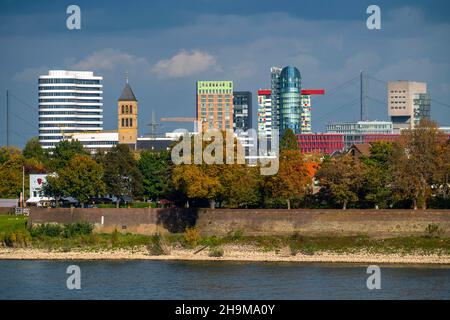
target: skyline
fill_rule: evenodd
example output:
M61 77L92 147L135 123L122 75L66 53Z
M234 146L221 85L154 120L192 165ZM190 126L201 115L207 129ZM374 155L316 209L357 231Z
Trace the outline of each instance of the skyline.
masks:
M81 9L82 30L68 31L65 26L67 2L56 5L51 1L35 3L1 1L0 40L2 44L0 85L1 119L5 113L5 90L10 89L12 94L36 109L34 115L29 107L14 98L10 99L12 111L22 119L11 115L11 125L20 135L11 133L11 144L23 147L28 137L37 136L37 77L54 69L87 70L104 77L104 130L116 129L117 123L116 104L128 71L130 82L140 103L139 135L147 134L152 110L156 112L157 118L178 116L195 117L195 83L199 80L232 80L236 91L251 91L253 95L253 124L256 124L256 90L270 88L270 66L293 65L300 70L304 88L323 88L328 93L321 97L313 97L312 126L313 132L324 132L326 123L347 120L359 120L359 104L351 101L359 97L359 81L354 80L340 91L335 88L359 76L359 70L365 70L372 76L383 81L406 80L427 82L432 100L447 103L450 99L450 43L443 41L450 30L450 19L444 14L450 7L445 1L435 1L433 8L422 1L388 3L384 1L379 2L382 14L382 30L369 31L365 25L367 17L365 10L370 3L366 1L352 1L342 10L336 10L338 4L328 1L326 6L308 1L286 1L281 3L273 1L246 2L202 1L172 6L170 1L146 3L137 1L124 7L111 3L77 1ZM369 120L388 120L386 84L373 80L369 86ZM443 126L450 124L449 108L431 101L431 117ZM171 131L179 126L192 130L190 124L182 125L165 123L159 131ZM5 128L2 122L0 144L6 145ZM26 123L36 123L35 129Z

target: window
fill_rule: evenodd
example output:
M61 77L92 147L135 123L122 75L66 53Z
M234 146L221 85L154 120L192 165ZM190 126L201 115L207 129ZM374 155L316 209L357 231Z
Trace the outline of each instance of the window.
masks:
M124 106L123 104L121 109L123 110L121 110L123 115L124 113Z
M124 120L126 119L122 118L121 121L122 119L121 123L122 122L121 124L123 128L125 125L125 121Z
M133 125L133 119L131 118L129 119L130 127L134 126Z
M125 121L125 126L128 127L128 118L126 118Z
M134 106L130 105L130 112L132 115L133 111L133 107Z

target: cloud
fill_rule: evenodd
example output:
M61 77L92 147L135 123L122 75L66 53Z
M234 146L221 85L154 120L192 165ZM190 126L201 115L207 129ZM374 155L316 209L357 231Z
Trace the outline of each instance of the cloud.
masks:
M197 50L190 51L182 50L171 58L158 61L152 68L152 72L156 73L162 77L179 78L193 75L198 74L207 70L216 64L216 58L208 53Z
M40 75L44 75L48 73L49 68L44 66L40 66L42 67L33 67L24 69L24 70L17 73L13 76L13 81L19 82L36 81Z
M116 49L108 48L95 52L84 59L70 66L71 69L80 70L92 70L111 71L118 67L122 69L125 67L128 68L133 68L137 67L141 69L141 70L149 67L149 63L145 58L136 56Z

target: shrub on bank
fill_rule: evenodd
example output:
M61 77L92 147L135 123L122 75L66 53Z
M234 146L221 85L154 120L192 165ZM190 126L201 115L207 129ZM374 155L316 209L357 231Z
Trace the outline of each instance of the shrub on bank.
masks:
M170 247L167 243L167 242L164 238L164 237L159 234L157 234L152 236L150 241L148 245L147 244L147 249L150 255L169 255L171 252Z
M211 249L210 247L209 256L212 257L223 257L224 253L224 251L222 247L212 247Z
M70 238L75 236L90 235L91 235L94 227L92 224L85 222L78 222L74 223L66 224L64 225L63 236L66 238Z
M197 228L193 227L194 228L186 228L184 236L184 239L187 245L191 247L196 247L201 239L200 233L199 232Z

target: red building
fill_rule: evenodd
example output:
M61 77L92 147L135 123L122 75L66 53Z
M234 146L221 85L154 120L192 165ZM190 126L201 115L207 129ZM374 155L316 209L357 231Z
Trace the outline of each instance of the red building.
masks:
M299 148L301 149L302 153L309 153L316 152L324 154L331 154L336 151L340 151L348 148L355 144L365 144L377 141L394 141L400 138L400 134L341 134L319 133L313 133L311 134L298 134L297 136Z

